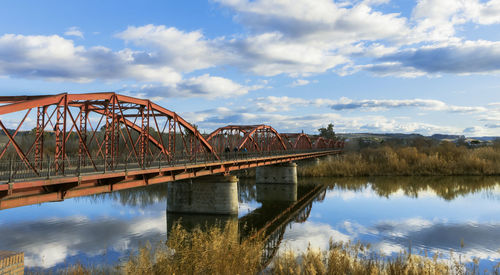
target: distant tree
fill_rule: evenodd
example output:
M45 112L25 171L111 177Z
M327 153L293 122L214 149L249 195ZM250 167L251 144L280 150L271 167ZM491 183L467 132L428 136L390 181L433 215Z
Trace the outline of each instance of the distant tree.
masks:
M334 125L331 123L330 122L326 128L324 127L318 129L319 133L321 134L318 134L322 137L331 139L335 139L335 132L333 130Z

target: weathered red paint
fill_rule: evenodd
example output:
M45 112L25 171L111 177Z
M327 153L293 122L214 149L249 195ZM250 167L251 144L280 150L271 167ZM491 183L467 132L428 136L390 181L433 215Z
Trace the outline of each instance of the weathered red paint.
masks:
M175 113L150 101L112 93L63 94L35 96L0 96L0 127L9 140L0 152L0 163L22 162L23 167L16 166L9 171L8 183L0 183L0 209L104 192L208 175L231 172L236 170L291 161L330 154L336 154L341 151L330 149L343 147L343 143L302 134L280 134L270 125L231 125L217 129L206 138L192 125ZM31 113L37 116L31 121L36 121L32 144L22 144L18 133ZM2 122L1 115L24 111L14 131L8 129ZM259 157L227 160L227 146L231 150L257 152ZM54 151L46 152L48 142L54 147ZM306 152L312 149L322 149L324 152ZM159 165L153 168L156 161Z

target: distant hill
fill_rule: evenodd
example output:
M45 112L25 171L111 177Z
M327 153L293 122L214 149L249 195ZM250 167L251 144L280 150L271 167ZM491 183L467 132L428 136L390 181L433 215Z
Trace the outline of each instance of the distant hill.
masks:
M450 140L465 139L465 136L463 135L457 135L439 134L435 134L429 137L440 140L445 140L443 139Z
M470 137L470 139L474 139L484 141L492 141L498 139L500 139L500 136L483 136L481 137Z
M368 139L373 138L386 140L387 139L403 139L426 138L430 138L436 140L450 140L454 141L460 139L465 140L466 138L470 139L474 139L482 141L492 141L496 139L500 139L500 136L493 136L471 137L466 137L463 135L436 134L430 136L426 136L419 134L390 133L336 133L337 136L342 138L349 139L363 138Z
M377 133L336 133L337 136L340 137L348 139L349 138L377 138L381 139L398 138L403 139L420 138L425 136L418 134L413 134L393 133L385 133L381 134Z

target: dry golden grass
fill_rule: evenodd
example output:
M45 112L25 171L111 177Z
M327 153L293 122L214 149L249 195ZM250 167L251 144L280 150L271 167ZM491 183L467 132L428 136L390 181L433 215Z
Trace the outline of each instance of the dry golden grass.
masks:
M499 274L500 271L498 263L492 270L479 272L478 261L476 258L472 263L466 264L454 259L446 260L436 254L431 257L425 255L416 255L404 251L395 257L385 257L376 253L370 252L370 246L357 243L335 243L330 240L330 248L326 251L317 250L309 248L304 252L297 255L292 251L288 250L276 257L273 262L267 273L274 274L285 275L348 274L358 275L371 274L390 274L413 275L422 274L426 275L443 274L480 274L484 273Z
M349 152L337 158L333 158L321 162L317 165L303 166L298 167L298 176L309 177L342 176L393 176L398 175L402 176L411 175L427 176L432 175L500 175L500 146L495 146L470 149L463 147L458 147L454 144L449 142L445 142L437 146L420 148L414 147L393 147L387 146L376 148L369 148L363 149L359 152Z
M370 245L364 245L360 243L336 243L330 240L329 249L325 251L309 248L305 252L297 254L290 250L277 255L268 267L261 267L262 248L264 243L262 238L257 238L240 244L235 223L228 223L225 227L215 226L203 231L199 228L189 232L177 224L172 230L168 241L154 248L150 245L146 245L128 259L124 264L110 269L86 268L81 265L76 265L61 272L63 274L106 274L110 273L125 274L263 274L293 275L340 274L403 274L407 275L418 274L479 274L477 259L472 263L467 264L454 260L445 260L438 256L416 255L406 252L401 252L397 257L387 257L370 250ZM500 263L490 273L499 274Z
M262 243L257 239L246 242L242 246L239 241L237 224L233 223L227 223L225 227L221 228L217 226L204 230L197 228L190 232L184 229L179 224L175 225L170 234L167 242L152 249L150 245L141 248L137 255L132 255L123 268L123 273L128 274L256 274L260 269L260 263L262 251Z

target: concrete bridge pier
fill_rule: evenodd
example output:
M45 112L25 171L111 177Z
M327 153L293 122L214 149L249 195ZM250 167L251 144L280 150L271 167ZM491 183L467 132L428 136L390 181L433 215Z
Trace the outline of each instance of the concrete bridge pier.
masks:
M297 165L294 163L286 163L277 165L257 167L256 170L256 178L257 200L261 202L268 201L274 201L291 202L297 200Z
M197 178L190 180L169 182L167 194L167 212L181 213L238 215L238 178L234 176L220 176L209 176Z
M261 166L256 168L256 183L274 183L291 184L295 184L298 182L297 177L297 164L289 162L291 163L287 163L267 166Z

